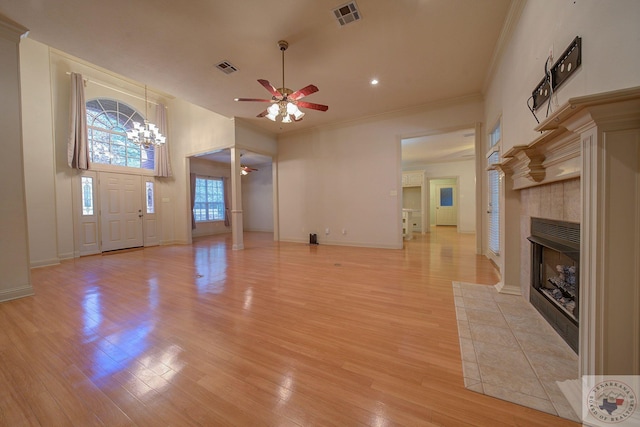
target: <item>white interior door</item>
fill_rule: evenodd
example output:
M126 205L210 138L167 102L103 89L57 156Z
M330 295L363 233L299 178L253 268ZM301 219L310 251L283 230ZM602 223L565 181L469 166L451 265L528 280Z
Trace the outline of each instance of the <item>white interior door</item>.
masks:
M100 182L101 212L102 252L143 246L143 220L141 182L140 176L126 175L111 173L100 173Z
M450 185L435 185L436 195L436 225L457 225L457 217L456 194L456 186Z

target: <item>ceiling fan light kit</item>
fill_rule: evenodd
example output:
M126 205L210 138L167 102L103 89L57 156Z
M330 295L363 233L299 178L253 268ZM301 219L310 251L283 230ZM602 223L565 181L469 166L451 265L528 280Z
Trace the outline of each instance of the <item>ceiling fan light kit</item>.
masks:
M235 101L268 102L272 104L265 110L256 116L259 117L265 117L273 122L279 119L283 123L289 123L299 121L304 117L305 113L300 111L300 107L312 109L320 111L328 111L328 106L299 100L318 91L317 87L313 85L309 85L295 92L285 86L284 63L284 52L289 46L285 40L279 40L278 45L282 53L282 88L276 89L269 81L262 79L258 79L258 82L272 95L272 99L236 98Z

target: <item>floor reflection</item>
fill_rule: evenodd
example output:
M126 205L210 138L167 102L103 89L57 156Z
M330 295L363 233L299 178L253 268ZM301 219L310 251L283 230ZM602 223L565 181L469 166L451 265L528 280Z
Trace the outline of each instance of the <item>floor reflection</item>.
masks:
M200 294L209 293L219 294L223 292L225 288L225 282L227 278L227 270L226 247L224 243L217 244L204 247L194 247L194 265L196 273L195 283Z

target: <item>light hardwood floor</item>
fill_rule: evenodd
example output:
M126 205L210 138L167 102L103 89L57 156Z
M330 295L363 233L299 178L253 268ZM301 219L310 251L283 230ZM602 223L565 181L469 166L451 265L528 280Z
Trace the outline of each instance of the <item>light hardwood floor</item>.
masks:
M541 412L469 391L464 388L451 281L492 284L498 280L491 263L474 253L474 235L458 235L453 228L437 228L435 232L406 243L404 250L390 250L273 242L270 233L245 233L245 251L231 251L230 235L200 238L191 246L168 246L78 259L31 271L36 296L0 304L0 425L5 426L190 426L387 426L396 425L555 426L576 424Z

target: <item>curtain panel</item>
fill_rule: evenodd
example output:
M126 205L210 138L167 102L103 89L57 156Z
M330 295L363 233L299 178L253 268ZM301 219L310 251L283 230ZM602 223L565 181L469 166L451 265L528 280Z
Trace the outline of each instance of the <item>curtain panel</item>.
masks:
M196 189L196 174L194 173L190 173L190 185L191 207L191 215L192 229L196 229L196 224L194 210L195 205Z
M225 177L223 177L223 188L224 194L225 214L224 223L227 228L231 225L230 216L229 193L229 178Z
M85 170L89 169L90 155L88 145L88 137L86 115L86 107L84 89L84 80L81 74L71 72L70 110L69 125L69 134L67 146L67 157L69 167L76 169Z
M169 156L168 137L167 142L160 146L155 146L154 151L155 156L154 173L155 177L171 177L172 173ZM156 125L160 131L161 134L167 137L167 126L166 107L162 104L156 104Z

